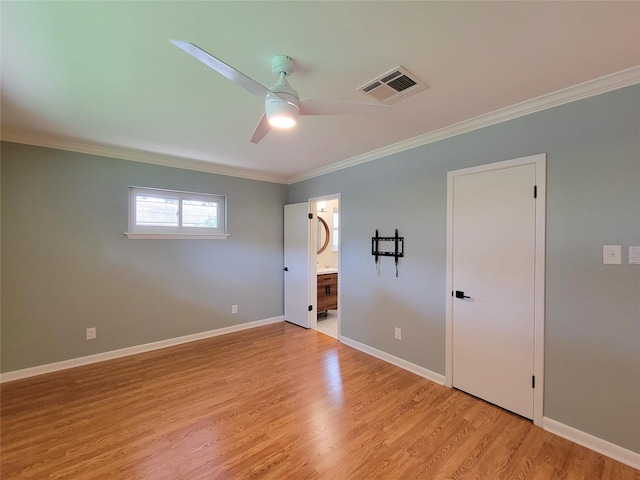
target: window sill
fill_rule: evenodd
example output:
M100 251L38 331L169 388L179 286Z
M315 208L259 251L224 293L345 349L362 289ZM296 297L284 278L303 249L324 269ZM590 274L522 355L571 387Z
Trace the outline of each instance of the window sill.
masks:
M183 239L200 240L221 239L225 239L231 235L229 234L197 234L175 233L139 233L125 232L124 234L130 239Z

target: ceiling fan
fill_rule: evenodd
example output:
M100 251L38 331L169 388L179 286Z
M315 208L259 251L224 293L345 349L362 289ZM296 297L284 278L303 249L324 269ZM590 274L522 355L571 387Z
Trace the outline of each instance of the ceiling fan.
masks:
M299 115L327 115L366 114L384 111L392 107L388 105L383 105L364 103L306 99L300 100L297 91L291 87L287 81L286 77L292 74L294 63L291 57L284 55L275 55L272 60L272 69L279 77L277 83L269 89L265 87L192 43L170 39L173 44L203 63L256 96L264 98L265 110L250 139L251 143L258 143L273 127L280 128L290 128L296 124Z

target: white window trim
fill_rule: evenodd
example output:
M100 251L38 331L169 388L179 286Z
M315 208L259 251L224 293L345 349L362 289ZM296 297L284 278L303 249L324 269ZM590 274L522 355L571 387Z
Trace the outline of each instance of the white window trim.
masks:
M177 233L173 234L167 233L143 233L125 232L124 234L130 239L187 239L198 240L221 239L227 239L231 234L187 234Z
M129 239L194 239L198 240L219 239L226 239L231 235L227 233L227 210L226 206L227 200L226 196L213 194L190 192L156 188L132 186L129 189L129 230L124 233ZM136 211L136 203L135 198L137 194L146 192L165 194L167 197L174 196L178 198L180 206L182 200L186 200L201 199L205 201L215 201L221 205L221 227L213 232L209 233L208 229L188 227L143 227L135 225Z

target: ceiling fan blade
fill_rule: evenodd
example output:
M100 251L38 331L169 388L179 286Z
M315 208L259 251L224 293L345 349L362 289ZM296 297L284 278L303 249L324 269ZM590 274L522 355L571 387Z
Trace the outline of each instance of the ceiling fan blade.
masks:
M188 42L170 39L173 44L222 75L256 96L264 97L269 93L269 89L242 73L193 44Z
M254 131L250 140L251 143L258 143L271 130L271 126L267 119L266 113L263 113L261 118Z
M326 100L304 99L299 102L299 115L348 115L371 114L379 113L390 110L394 106L388 105L352 102L343 102Z

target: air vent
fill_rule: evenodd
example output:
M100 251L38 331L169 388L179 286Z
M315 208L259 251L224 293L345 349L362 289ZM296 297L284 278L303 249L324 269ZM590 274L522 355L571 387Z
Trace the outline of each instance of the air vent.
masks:
M361 86L357 89L365 95L381 103L388 104L393 104L408 96L428 88L426 84L410 73L405 68L398 66Z

